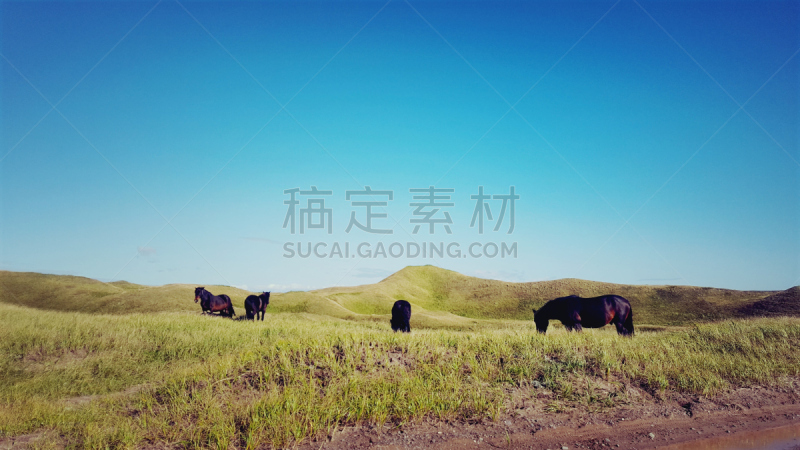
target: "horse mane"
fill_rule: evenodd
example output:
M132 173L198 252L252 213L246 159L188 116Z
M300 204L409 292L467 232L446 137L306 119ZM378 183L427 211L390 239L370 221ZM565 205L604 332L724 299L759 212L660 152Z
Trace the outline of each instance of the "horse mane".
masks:
M558 310L559 304L558 300L565 300L575 298L581 298L576 295L570 295L568 296L560 297L546 302L543 306L533 312L536 318L537 314L540 317L551 317L552 313Z
M542 306L534 311L534 315L540 315L542 314L547 315L553 307L552 301L548 301Z

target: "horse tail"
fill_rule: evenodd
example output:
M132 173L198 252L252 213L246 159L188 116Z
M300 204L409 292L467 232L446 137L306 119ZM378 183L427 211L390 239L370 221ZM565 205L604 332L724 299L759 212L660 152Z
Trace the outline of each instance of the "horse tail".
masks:
M634 327L632 317L632 309L629 309L627 316L624 322L624 327L630 335L634 335Z

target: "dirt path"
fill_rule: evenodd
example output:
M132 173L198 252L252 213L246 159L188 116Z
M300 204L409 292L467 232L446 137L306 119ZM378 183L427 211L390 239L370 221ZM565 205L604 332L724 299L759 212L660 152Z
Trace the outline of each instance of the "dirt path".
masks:
M763 438L789 440L797 438L794 444L786 444L776 449L800 449L800 388L768 388L754 387L735 390L711 399L698 396L674 396L668 399L653 399L640 392L637 400L625 406L598 412L587 412L586 407L574 406L557 413L544 411L546 400L516 394L515 411L495 421L465 422L442 422L426 421L397 428L351 427L336 432L323 441L304 444L303 449L337 449L364 448L386 449L415 448L454 450L504 448L556 449L641 449L664 448L672 450L701 449L765 448ZM769 429L779 428L770 437Z

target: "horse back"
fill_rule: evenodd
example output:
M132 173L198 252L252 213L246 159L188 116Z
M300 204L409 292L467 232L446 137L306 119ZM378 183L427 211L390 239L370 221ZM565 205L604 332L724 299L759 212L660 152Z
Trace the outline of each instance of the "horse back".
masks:
M258 310L260 307L261 299L257 296L253 295L249 295L246 299L245 301L245 305L246 309L253 311Z
M620 315L620 310L617 306L616 297L625 300L620 297L612 295L607 295L590 298L577 298L573 299L571 309L580 317L580 321L583 327L590 328L600 328L611 322ZM619 320L625 320L623 315Z
M604 313L606 317L606 323L609 323L613 321L623 322L631 315L631 306L628 300L623 297L616 295L607 295L586 300L595 300L596 311Z
M411 314L411 307L410 303L404 300L398 300L393 304L392 311L393 315L397 314L406 317L410 318Z
M218 295L212 295L210 298L210 309L213 311L220 311L232 306L232 302L229 296L224 294Z

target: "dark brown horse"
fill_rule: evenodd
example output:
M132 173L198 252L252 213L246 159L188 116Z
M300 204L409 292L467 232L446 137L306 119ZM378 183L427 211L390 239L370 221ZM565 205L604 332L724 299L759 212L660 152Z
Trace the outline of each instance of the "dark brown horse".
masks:
M411 307L410 303L405 300L397 300L394 304L391 311L392 317L390 321L390 324L393 331L410 332L410 327Z
M195 290L195 302L200 302L203 313L209 313L218 312L223 316L231 317L235 315L231 300L229 296L222 294L218 296L213 295L203 287L197 287Z
M557 298L548 302L538 310L533 309L537 331L545 334L550 320L560 320L568 331L580 331L584 328L599 328L613 322L619 335L628 336L633 335L634 329L632 318L632 309L628 300L620 296L614 295L608 295L590 298L583 298L572 295L567 297Z
M260 320L263 321L266 308L269 303L270 292L264 292L258 296L254 295L248 296L245 301L246 317L249 320L259 320L259 312L260 314Z

